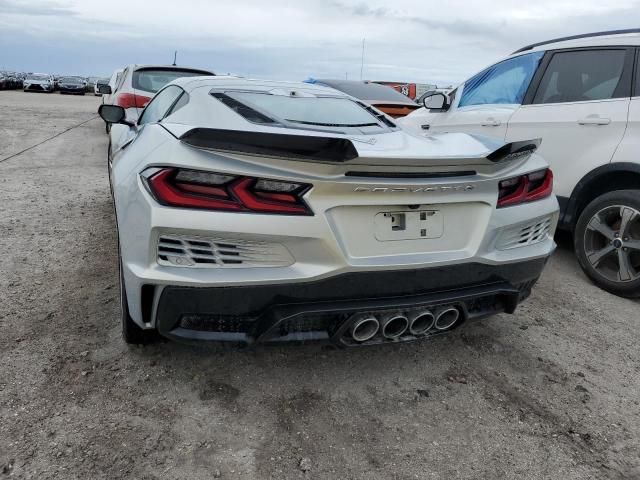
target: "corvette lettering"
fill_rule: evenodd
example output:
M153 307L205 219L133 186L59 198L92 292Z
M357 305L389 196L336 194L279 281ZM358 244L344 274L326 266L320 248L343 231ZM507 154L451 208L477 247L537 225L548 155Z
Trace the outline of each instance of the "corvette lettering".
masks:
M414 187L365 187L359 186L354 189L355 192L388 193L418 193L441 192L455 192L470 191L476 188L472 185L460 185L456 186L436 186Z

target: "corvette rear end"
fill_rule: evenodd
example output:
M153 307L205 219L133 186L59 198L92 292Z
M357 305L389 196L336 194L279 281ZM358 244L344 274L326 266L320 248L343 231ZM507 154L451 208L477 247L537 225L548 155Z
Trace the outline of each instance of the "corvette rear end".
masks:
M296 83L266 82L217 77L174 81L176 99L153 98L167 104L164 114L131 127L115 141L110 156L110 172L119 233L124 334L127 341L141 344L158 334L171 339L225 341L244 345L289 342L329 342L341 347L407 341L439 335L472 321L501 312L513 313L518 303L528 296L553 249L558 206L551 193L553 176L542 159L534 153L537 141L509 144L463 134L441 134L422 138L406 133L380 112L332 89Z

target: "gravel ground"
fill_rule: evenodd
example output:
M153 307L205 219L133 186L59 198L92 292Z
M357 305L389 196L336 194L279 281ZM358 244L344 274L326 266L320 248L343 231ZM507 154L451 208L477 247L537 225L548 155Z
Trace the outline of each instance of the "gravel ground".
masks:
M640 478L640 332L640 302L616 298L592 286L583 276L564 238L531 298L513 315L501 315L424 343L340 351L297 347L237 351L169 344L129 348L121 341L118 315L116 241L106 170L106 138L102 122L94 116L100 99L0 91L0 248L4 253L0 271L0 478L63 479L404 479L541 479Z

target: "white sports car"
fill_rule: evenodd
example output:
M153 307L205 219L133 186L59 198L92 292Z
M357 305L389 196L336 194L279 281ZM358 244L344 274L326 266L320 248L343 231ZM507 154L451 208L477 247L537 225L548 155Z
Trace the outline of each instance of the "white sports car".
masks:
M121 106L101 105L100 116L113 125L109 153L110 176L119 236L123 335L128 343L146 343L162 336L172 339L226 341L241 344L318 341L343 346L405 341L430 337L498 312L513 313L518 303L527 297L555 246L553 239L559 208L552 191L552 175L543 159L534 153L537 141L510 143L459 133L418 137L399 128L392 119L358 100L330 88L301 83L251 80L231 77L190 77L173 81L156 94L133 125Z

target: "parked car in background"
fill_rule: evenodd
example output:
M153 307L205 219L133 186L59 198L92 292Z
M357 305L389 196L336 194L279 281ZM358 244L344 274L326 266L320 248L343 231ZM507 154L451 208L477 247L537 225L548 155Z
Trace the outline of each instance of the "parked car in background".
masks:
M111 79L107 78L101 78L103 79L98 79L95 81L94 88L94 95L96 96L100 96L102 95L99 90L100 85L104 86L108 86Z
M309 79L307 83L323 85L336 89L356 98L394 118L402 117L420 108L416 103L406 96L392 88L388 86L365 81L336 80L330 79Z
M135 122L128 121L123 107L102 104L99 112L105 122L114 122L108 162L118 230L122 326L125 342L146 344L159 334L172 339L228 341L243 344L322 341L344 347L416 340L448 332L466 322L501 312L513 313L518 303L527 297L555 246L553 239L559 208L552 191L552 175L543 159L535 153L537 141L511 143L461 134L438 134L425 139L398 128L393 121L357 99L333 89L305 83L251 80L227 76L176 79L156 94Z
M546 41L525 47L467 80L449 95L436 94L424 100L426 107L401 120L401 124L418 132L464 132L491 135L510 141L541 137L540 153L550 162L555 174L557 195L561 206L560 227L573 232L575 252L583 270L597 285L619 296L640 297L640 158L638 154L640 142L640 29L586 34Z
M27 75L27 76L23 83L23 90L26 92L30 91L34 91L45 92L50 93L54 91L54 82L53 78L50 74L36 73Z
M102 104L109 104L113 103L112 98L115 93L117 84L118 85L122 75L125 69L116 69L112 74L110 78L108 83L109 89L103 88L101 92L99 88L99 92L102 96ZM106 93L107 90L112 93Z
M6 89L6 90L22 88L23 84L22 81L22 77L20 73L7 71L0 71L0 89Z
M116 76L115 89L111 84L100 88L99 92L110 96L102 100L104 104L115 104L125 108L129 120L135 121L144 107L155 93L168 83L178 78L188 76L209 76L215 73L206 70L177 66L129 65L123 69L122 73Z
M86 83L82 78L76 77L60 77L58 84L58 88L61 94L76 94L85 95Z

